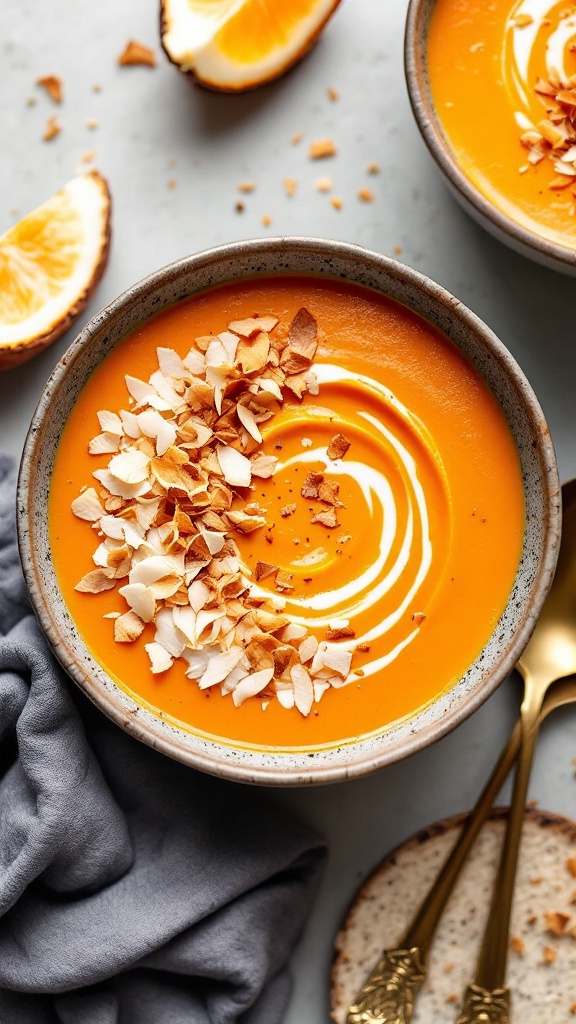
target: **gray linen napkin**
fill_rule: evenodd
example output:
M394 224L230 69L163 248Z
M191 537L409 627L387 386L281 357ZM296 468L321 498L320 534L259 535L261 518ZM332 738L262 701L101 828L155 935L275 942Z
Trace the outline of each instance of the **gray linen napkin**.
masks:
M11 461L0 453L0 1024L278 1024L285 1007L290 985L286 962L307 917L327 854L320 839L277 809L255 789L211 778L169 760L123 733L88 703L57 666L29 608L17 551L14 515L15 475Z

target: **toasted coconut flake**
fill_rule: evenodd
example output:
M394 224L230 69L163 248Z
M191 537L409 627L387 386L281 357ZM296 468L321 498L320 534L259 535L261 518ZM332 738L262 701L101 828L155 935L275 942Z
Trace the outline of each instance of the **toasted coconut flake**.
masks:
M138 484L147 480L149 472L150 460L144 453L136 449L130 449L114 457L109 464L109 471L116 479L128 484Z
M312 675L317 675L319 671L326 668L341 677L346 678L350 670L352 657L351 652L340 646L332 644L323 640L319 645L318 650L314 656L311 668Z
M116 618L114 622L114 638L116 642L127 643L134 642L142 633L144 629L144 623L134 611L129 611Z
M313 659L318 649L318 641L313 634L308 634L302 641L298 649L298 654L301 662L304 664Z
M155 67L156 63L156 57L154 51L149 47L134 40L130 40L118 58L118 64L122 66L141 65Z
M335 641L343 639L350 639L355 637L355 630L348 626L339 626L333 628L331 627L326 630L326 639L330 641Z
M246 676L239 682L232 692L232 698L234 705L238 707L245 700L249 697L255 696L260 693L269 684L273 677L274 672L274 668L266 668Z
M237 414L240 421L250 435L256 442L261 443L263 439L259 429L253 412L244 404L238 404L237 409Z
M240 647L234 646L230 650L212 656L202 676L200 677L199 684L200 689L204 689L223 681L239 662L244 655L244 650Z
M266 366L270 350L270 340L267 332L261 331L252 339L248 340L242 339L238 345L236 357L236 363L242 373L248 375L261 370Z
M115 582L112 571L104 568L100 568L89 572L74 586L74 590L84 593L96 594L114 588Z
M333 508L317 513L311 517L311 523L317 523L329 529L333 529L339 525L337 518L336 510Z
M97 414L101 429L103 432L117 435L120 437L123 433L123 424L120 416L112 412L105 410L99 410Z
M243 320L231 322L228 326L229 330L243 337L247 338L257 333L263 332L269 333L275 328L278 323L278 319L273 316L264 316L262 317L250 317Z
M151 672L154 674L160 674L169 670L173 663L173 659L170 655L160 643L155 641L144 645L151 663Z
M144 622L150 622L154 619L156 604L154 596L149 587L142 583L131 583L119 588L119 594L124 597L133 612Z
M156 441L156 452L157 456L161 457L167 452L169 448L175 444L177 433L176 428L173 423L168 421L156 410L150 408L145 410L137 415L138 425L142 434Z
M334 461L343 458L352 443L347 440L343 434L339 433L333 436L327 449L327 454L328 458Z
M104 432L91 439L88 446L89 453L93 455L102 454L111 454L119 452L119 448L120 438L114 434Z
M81 493L78 497L73 500L71 505L72 511L76 517L92 522L98 522L104 513L104 509L94 488L90 487Z
M314 692L310 675L306 669L302 664L296 664L291 667L290 674L294 689L295 704L298 710L305 716L309 715L314 699Z
M234 448L227 446L218 447L216 452L219 464L226 483L232 486L247 487L251 484L252 467L249 459L248 459Z
M251 471L252 475L262 479L269 478L274 474L276 467L278 463L278 459L274 456L267 455L263 453L258 453L250 459Z
M256 583L270 576L274 575L279 571L279 567L269 563L258 561L255 568L255 575Z

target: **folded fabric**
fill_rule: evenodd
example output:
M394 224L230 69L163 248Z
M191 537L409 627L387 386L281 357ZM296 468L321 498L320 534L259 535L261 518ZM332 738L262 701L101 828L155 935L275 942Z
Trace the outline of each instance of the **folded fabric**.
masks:
M58 667L29 608L17 552L15 521L15 472L10 459L0 455L0 1024L277 1024L281 1019L291 986L286 962L307 918L327 855L322 840L279 810L256 789L211 778L167 759L122 732L89 704Z

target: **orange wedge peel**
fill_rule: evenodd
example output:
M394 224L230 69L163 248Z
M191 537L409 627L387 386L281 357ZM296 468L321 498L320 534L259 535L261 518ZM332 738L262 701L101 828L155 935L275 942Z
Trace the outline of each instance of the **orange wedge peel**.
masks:
M255 88L281 75L303 57L313 45L324 25L338 6L340 0L162 0L161 15L161 35L163 48L171 61L183 72L192 76L205 87L220 91L239 92Z
M26 216L0 237L0 369L8 369L26 361L52 343L63 334L85 307L105 268L109 248L111 199L106 181L97 171L93 170L72 180L47 201Z

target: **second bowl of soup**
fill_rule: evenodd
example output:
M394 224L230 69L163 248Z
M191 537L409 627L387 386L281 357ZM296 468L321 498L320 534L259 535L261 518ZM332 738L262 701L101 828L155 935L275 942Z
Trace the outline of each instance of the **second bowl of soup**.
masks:
M522 254L563 272L576 275L576 16L573 6L548 0L495 0L491 3L456 4L449 0L410 0L405 43L406 76L413 110L424 140L457 199L487 229Z
M128 291L89 324L56 369L37 410L24 455L20 484L22 557L36 612L62 663L89 696L120 725L172 756L225 777L276 784L331 781L372 771L429 743L470 714L511 669L530 633L553 572L559 528L558 491L553 450L538 403L509 353L480 321L437 285L384 257L339 243L290 239L241 243L194 256L164 269Z

